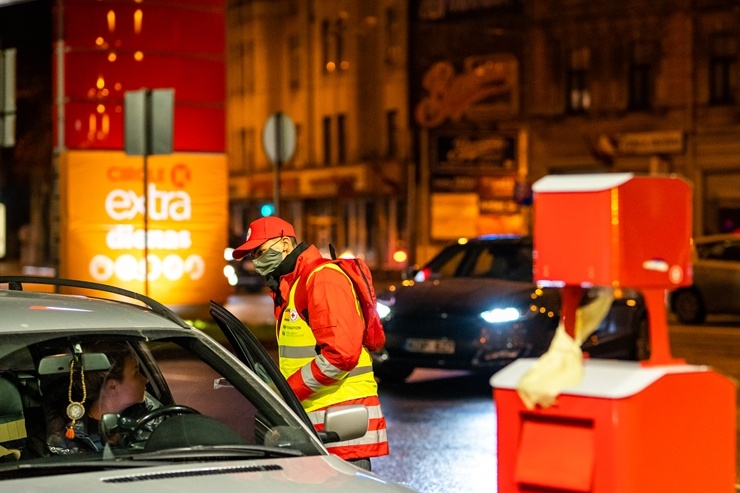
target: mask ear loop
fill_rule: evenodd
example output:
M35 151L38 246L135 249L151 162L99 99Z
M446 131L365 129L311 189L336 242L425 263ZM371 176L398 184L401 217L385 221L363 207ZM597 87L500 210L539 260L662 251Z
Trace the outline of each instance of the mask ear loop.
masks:
M77 420L79 420L85 415L85 409L83 404L86 399L86 386L84 376L84 366L80 364L81 383L82 391L82 397L81 402L74 401L72 396L74 377L74 369L76 357L73 357L70 362L70 379L68 393L69 405L67 406L66 413L71 421L67 426L65 436L70 439L75 438L75 432L74 428Z

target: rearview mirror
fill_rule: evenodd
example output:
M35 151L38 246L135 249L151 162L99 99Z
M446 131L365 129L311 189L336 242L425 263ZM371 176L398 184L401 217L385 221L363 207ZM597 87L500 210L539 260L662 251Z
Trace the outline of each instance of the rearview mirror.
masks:
M38 373L41 375L52 375L56 374L69 373L70 369L70 365L73 355L69 354L63 354L61 355L50 356L42 358L39 364ZM103 353L85 353L81 355L82 366L85 371L91 371L108 370L111 366L107 356Z

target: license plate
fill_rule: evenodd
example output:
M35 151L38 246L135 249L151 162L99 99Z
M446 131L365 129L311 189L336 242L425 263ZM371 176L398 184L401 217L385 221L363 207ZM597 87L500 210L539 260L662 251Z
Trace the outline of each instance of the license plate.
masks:
M405 344L405 349L410 352L445 354L453 354L455 350L455 342L451 340L427 339L406 339Z

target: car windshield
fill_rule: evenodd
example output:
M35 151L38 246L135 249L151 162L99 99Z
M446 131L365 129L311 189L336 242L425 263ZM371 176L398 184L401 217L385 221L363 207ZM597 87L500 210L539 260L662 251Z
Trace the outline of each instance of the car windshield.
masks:
M532 248L528 242L520 241L498 241L494 242L478 241L472 241L464 244L454 244L445 248L422 269L422 275L429 278L475 277L501 279L513 281L532 282L533 277Z
M156 460L208 460L273 456L314 455L325 453L314 433L293 414L269 387L244 367L222 346L195 330L169 329L141 331L118 329L99 332L91 330L65 331L63 338L59 333L17 332L0 337L0 454L9 460L0 459L0 479L39 474L51 468L69 471L72 464L96 464L106 468L129 461Z

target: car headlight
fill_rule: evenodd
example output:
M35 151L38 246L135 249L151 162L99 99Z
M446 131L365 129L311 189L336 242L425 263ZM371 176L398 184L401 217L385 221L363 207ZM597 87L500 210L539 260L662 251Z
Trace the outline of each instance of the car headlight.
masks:
M389 316L391 312L391 307L386 304L382 303L384 302L377 301L376 306L376 310L378 313L381 319L384 319Z
M507 307L505 308L496 308L484 311L480 313L481 318L485 321L492 324L509 322L517 320L521 317L521 313L517 308L511 307Z

